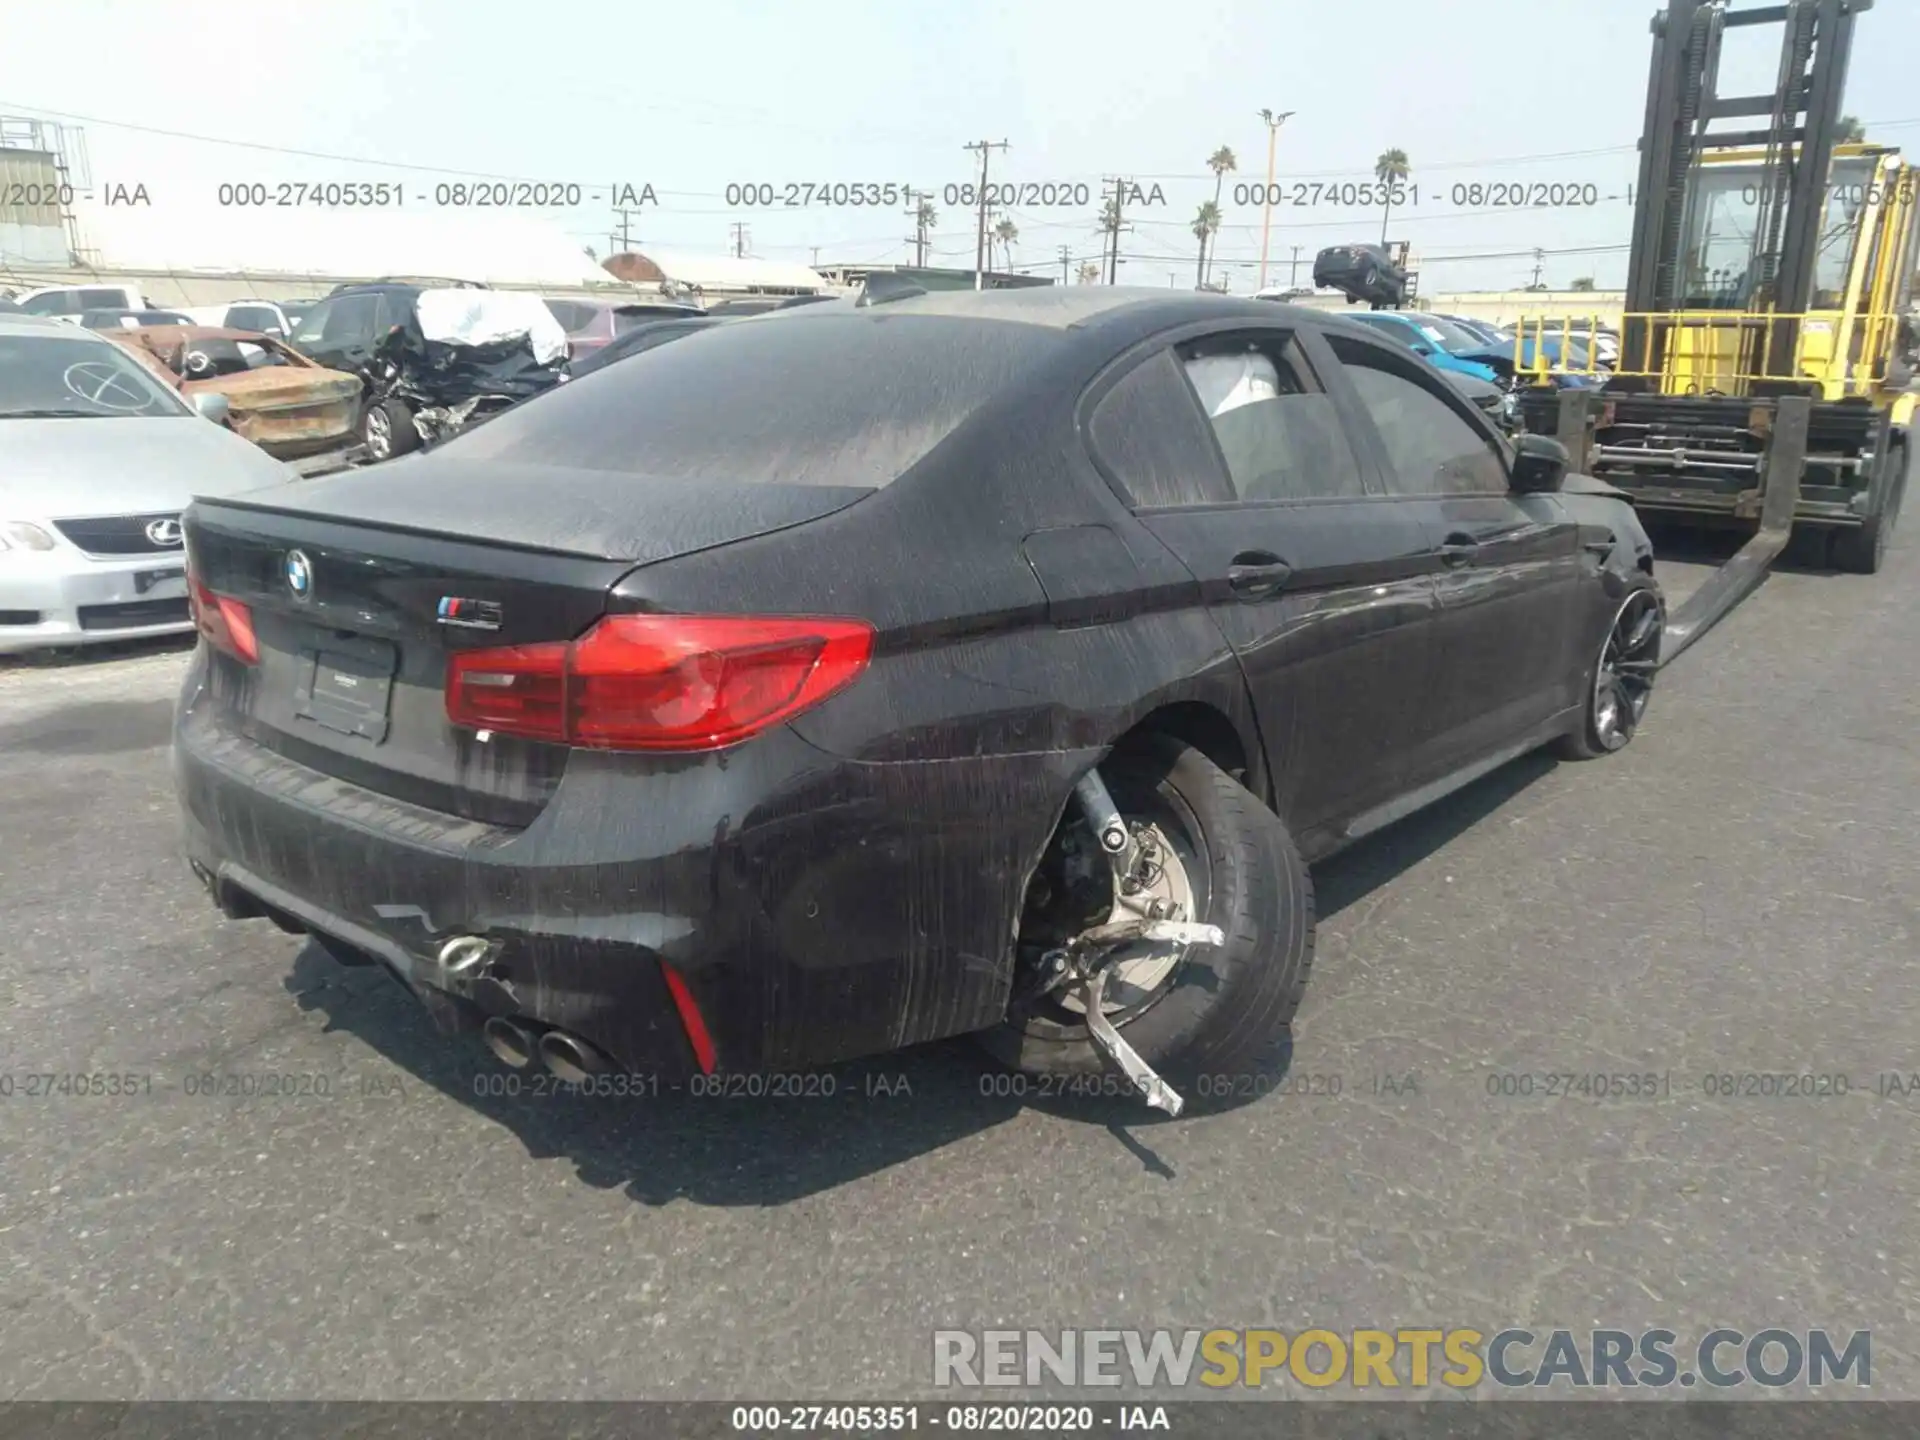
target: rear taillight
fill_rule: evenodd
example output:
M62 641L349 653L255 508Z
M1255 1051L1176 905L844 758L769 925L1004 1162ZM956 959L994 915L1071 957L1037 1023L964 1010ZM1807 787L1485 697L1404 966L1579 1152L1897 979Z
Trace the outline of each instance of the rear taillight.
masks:
M726 747L788 720L852 682L869 664L874 630L866 622L842 619L626 615L606 617L575 641L456 652L449 660L445 706L453 724L581 747L641 751L700 751Z
M188 581L190 614L196 626L212 647L250 666L258 664L258 649L249 608L241 601L215 593L190 571Z

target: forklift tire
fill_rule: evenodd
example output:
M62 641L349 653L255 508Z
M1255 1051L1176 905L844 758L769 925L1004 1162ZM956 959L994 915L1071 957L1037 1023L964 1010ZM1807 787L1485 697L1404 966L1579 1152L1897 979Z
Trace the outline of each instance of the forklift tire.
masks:
M1157 736L1113 754L1099 766L1117 809L1129 823L1146 822L1171 833L1174 851L1192 868L1193 920L1220 926L1225 944L1192 946L1151 997L1127 1013L1109 1014L1119 1032L1143 1059L1195 1103L1220 1095L1253 1094L1255 1068L1284 1039L1304 993L1314 950L1314 892L1310 875L1280 817L1197 749L1167 737ZM1092 1044L1083 1015L1044 999L974 1038L993 1058L1011 1069L1041 1076L1102 1076L1106 1065Z
M368 406L361 420L362 439L370 457L377 461L395 458L420 448L422 442L413 421L412 413L405 403L395 398L389 398L377 404Z
M1866 519L1859 527L1834 531L1830 536L1829 560L1834 569L1850 573L1875 574L1881 569L1904 495L1908 457L1907 442L1903 440L1888 449L1887 462L1892 468L1893 477L1880 510Z

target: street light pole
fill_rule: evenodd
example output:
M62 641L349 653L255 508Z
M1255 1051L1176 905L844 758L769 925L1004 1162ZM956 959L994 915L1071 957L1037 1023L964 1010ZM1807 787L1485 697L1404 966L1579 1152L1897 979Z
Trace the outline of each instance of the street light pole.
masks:
M1267 284L1271 213L1274 188L1276 145L1279 128L1295 111L1287 111L1277 114L1263 107L1258 113L1269 129L1267 181L1263 196L1264 203L1263 212L1262 246L1258 288L1265 290Z

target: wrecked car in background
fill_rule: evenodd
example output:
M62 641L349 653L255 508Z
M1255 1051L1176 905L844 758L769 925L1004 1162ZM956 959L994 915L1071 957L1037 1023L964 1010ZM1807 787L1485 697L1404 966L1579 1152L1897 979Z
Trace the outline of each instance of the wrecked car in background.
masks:
M315 306L298 325L293 344L320 363L355 372L367 382L359 433L369 459L381 461L430 445L564 380L569 349L564 329L537 295L472 287L422 287L404 283L382 282L342 288Z
M273 337L254 332L199 326L147 326L104 332L109 338L151 354L185 397L211 392L227 399L226 426L275 457L287 460L342 448L356 439L363 386L358 376L321 367Z

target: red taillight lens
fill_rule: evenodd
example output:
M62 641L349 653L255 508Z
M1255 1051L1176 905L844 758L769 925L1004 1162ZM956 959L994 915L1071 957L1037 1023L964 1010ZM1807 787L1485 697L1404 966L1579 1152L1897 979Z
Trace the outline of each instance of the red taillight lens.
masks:
M190 572L188 581L190 614L197 628L213 647L250 666L258 663L258 648L249 609L243 602L214 592Z
M454 724L592 748L693 752L721 748L749 738L808 709L858 677L870 660L874 629L864 622L840 619L629 615L607 617L574 642L457 652L450 660L446 692L447 713Z

